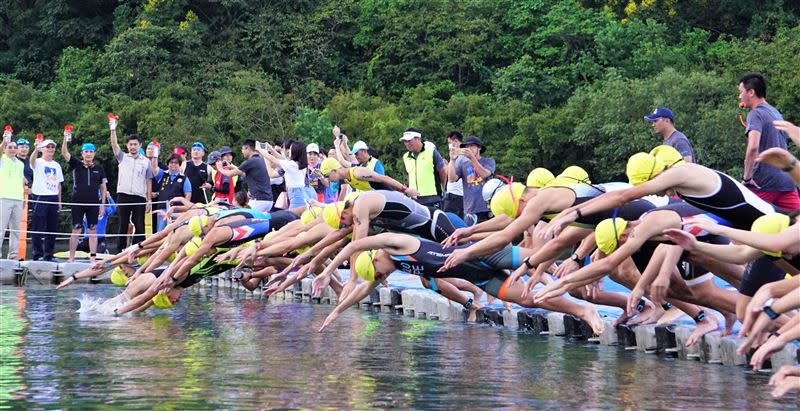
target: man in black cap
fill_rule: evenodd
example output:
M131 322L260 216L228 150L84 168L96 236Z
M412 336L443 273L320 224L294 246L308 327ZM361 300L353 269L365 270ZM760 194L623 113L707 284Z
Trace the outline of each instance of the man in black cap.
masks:
M480 222L490 218L488 205L482 195L483 186L486 180L495 173L495 159L487 157L480 157L485 148L478 136L470 135L460 144L460 156L456 159L454 167L448 167L448 181L455 181L461 179L463 186L463 201L465 220L469 222Z

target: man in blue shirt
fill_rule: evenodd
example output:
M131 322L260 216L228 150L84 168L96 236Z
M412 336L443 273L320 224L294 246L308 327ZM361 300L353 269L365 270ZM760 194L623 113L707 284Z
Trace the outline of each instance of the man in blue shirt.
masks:
M775 128L773 122L777 120L783 120L782 115L766 101L767 84L765 78L759 73L748 73L741 77L738 85L740 101L750 110L747 117L746 135L748 140L744 163L743 179L742 183L762 199L786 210L793 210L800 209L800 197L793 181L786 172L765 163L756 163L756 159L760 153L771 148L776 147L787 150L787 136Z

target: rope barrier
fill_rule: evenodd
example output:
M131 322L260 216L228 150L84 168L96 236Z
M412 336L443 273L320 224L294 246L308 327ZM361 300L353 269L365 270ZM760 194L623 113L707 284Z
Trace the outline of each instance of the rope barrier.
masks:
M57 205L90 206L100 206L100 203L75 203L61 202L57 202L38 200L29 199L28 202L31 203L50 204ZM144 205L151 204L149 205L165 204L169 201L153 201L151 202L129 203L121 203L115 202L114 205L118 207L121 206L140 205ZM105 204L103 205L107 206L110 204Z
M75 234L81 236L85 235L90 236L94 235L100 237L124 237L138 235L147 235L145 234L93 234L85 233L83 231ZM24 232L28 234L54 235L65 235L70 236L73 234L70 232L55 232L37 231L25 230ZM23 230L6 229L5 231L21 233Z

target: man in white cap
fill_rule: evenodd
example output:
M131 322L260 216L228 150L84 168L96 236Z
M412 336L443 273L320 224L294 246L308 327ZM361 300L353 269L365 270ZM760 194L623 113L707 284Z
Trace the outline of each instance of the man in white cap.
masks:
M61 208L62 183L64 179L61 165L53 160L56 149L56 143L49 138L35 145L34 150L31 155L31 166L34 172L34 179L31 190L33 197L33 208L32 231L54 233L58 232L58 219ZM33 251L33 260L39 260L52 261L55 242L55 234L34 234L32 235ZM37 158L40 150L42 154L41 158Z
M418 203L439 209L442 201L442 189L441 184L446 181L446 175L445 162L432 142L423 142L421 132L414 128L408 128L400 139L408 151L403 156L403 160L408 179L408 187L412 188L419 193Z
M354 155L359 166L368 168L378 174L385 175L385 171L383 163L370 155L368 145L364 141L358 140L353 146L351 153Z

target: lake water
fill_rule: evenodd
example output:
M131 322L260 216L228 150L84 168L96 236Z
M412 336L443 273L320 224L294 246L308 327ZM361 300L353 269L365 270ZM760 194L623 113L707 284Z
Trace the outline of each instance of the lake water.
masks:
M441 409L488 408L585 409L797 409L797 394L777 402L769 397L768 375L750 373L744 369L669 359L602 346L484 326L413 319L349 309L325 333L314 332L332 307L320 305L272 303L236 295L236 291L199 288L185 295L173 310L120 318L81 315L76 312L80 296L114 296L121 288L84 285L61 291L4 287L0 292L0 408L86 409L111 406L129 409L237 409L268 408L357 409L372 408Z

